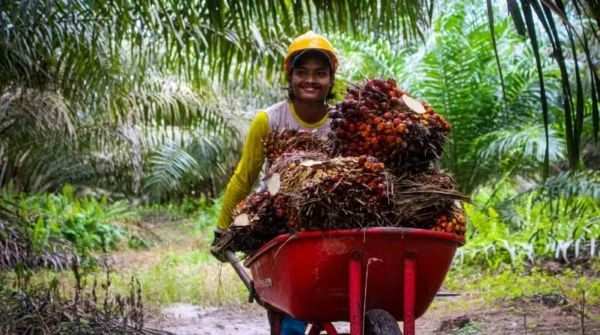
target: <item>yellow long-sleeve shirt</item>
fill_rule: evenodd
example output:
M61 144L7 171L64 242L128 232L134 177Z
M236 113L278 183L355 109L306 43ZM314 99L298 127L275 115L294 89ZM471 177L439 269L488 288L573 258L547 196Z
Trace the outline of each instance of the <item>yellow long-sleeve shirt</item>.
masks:
M217 224L217 229L224 231L229 227L233 220L232 213L238 203L244 199L251 193L253 185L258 181L260 173L265 161L263 145L263 141L268 135L271 129L281 128L286 127L303 129L315 131L321 135L325 135L329 129L328 117L326 116L321 120L315 123L311 124L305 122L296 114L293 104L286 101L283 101L268 108L267 110L259 112L252 122L249 129L244 146L241 157L233 176L227 186L222 207Z

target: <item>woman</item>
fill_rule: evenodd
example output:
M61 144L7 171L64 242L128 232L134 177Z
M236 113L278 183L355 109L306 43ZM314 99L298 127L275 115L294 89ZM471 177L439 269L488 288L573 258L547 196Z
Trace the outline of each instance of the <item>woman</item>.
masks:
M284 65L289 86L288 91L288 99L275 104L257 114L250 127L238 166L226 189L224 200L214 235L213 245L217 244L222 233L229 227L233 220L232 212L236 205L250 194L255 183L260 181L259 189L265 189L263 180L268 170L263 151L263 141L268 135L270 131L283 128L303 129L322 136L326 136L330 129L330 125L327 112L327 100L331 98L338 62L335 52L330 42L324 37L310 31L294 39L288 48ZM283 319L282 334L304 334L304 323L295 319L287 317ZM213 253L219 260L224 261L222 255Z

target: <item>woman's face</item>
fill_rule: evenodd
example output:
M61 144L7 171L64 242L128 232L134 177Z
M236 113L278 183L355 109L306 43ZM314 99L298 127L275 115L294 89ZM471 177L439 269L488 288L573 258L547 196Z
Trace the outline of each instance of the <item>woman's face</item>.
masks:
M293 68L290 79L290 83L294 98L305 101L316 102L325 101L330 91L334 78L328 64L319 58L315 57L306 57L306 59L301 60L298 65Z

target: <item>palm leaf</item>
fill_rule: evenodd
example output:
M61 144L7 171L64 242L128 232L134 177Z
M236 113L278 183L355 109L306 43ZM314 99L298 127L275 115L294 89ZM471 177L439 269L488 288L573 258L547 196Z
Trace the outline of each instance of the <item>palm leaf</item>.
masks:
M549 131L548 104L546 98L542 68L541 63L538 46L537 37L534 24L529 0L522 0L523 11L528 32L531 42L539 78L539 82L541 95L542 113L546 138L546 149L549 150ZM544 176L546 179L549 175L549 152L547 151L544 166ZM571 115L567 112L566 114Z

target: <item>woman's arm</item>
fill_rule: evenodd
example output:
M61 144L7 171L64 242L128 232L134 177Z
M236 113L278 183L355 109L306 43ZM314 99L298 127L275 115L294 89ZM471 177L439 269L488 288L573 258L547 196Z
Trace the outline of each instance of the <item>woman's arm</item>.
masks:
M250 126L241 157L234 174L227 186L221 211L217 224L217 231L225 231L229 227L233 220L232 213L238 203L247 197L258 178L264 161L263 140L268 136L269 130L269 120L266 112L262 111L257 114Z

